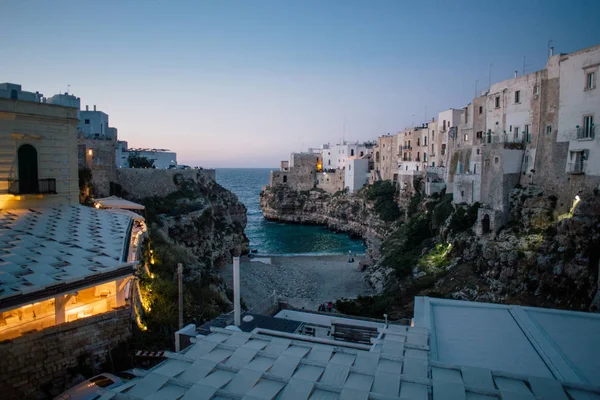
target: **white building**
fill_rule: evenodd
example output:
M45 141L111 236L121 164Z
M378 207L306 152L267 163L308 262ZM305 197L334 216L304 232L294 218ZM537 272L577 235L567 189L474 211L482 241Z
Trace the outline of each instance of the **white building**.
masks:
M32 92L22 91L21 85L9 83L0 83L0 98L5 98L15 100L19 100L40 103L45 101L43 95L38 92Z
M176 153L165 149L130 148L128 148L128 143L125 141L118 141L116 148L116 162L117 168L129 168L128 160L130 155L137 155L141 157L145 157L154 162L154 167L158 169L164 169L176 167L177 163Z
M600 45L585 49L560 57L560 79L557 142L568 142L568 150L566 172L570 174L584 174L588 176L600 176L600 143L595 137L596 125L600 117L600 89L598 89L598 77L600 61Z
M369 159L366 157L361 158L353 157L346 160L345 179L345 185L350 193L354 192L360 189L368 183L370 173L369 168Z
M324 170L335 169L342 169L346 167L347 160L351 157L362 157L367 154L370 154L370 149L362 143L354 142L356 143L349 143L345 141L342 143L331 146L327 145L324 145L322 150L323 168Z
M47 99L47 103L67 107L77 108L79 114L80 104L80 98L75 96L68 93L62 94L57 94Z
M77 128L86 138L109 139L117 140L117 129L109 127L109 117L106 113L96 110L95 104L93 107L93 111L89 111L89 107L87 105L85 111L80 111L80 120Z

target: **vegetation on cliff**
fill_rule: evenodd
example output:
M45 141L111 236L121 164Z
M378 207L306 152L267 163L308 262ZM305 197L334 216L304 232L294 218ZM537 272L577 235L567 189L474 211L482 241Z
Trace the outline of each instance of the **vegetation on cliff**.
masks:
M581 310L597 307L593 298L597 291L598 263L600 256L600 198L596 195L575 203L569 214L559 216L556 212L556 197L544 195L538 188L515 188L511 196L511 215L507 224L498 232L479 237L472 231L480 205L452 204L452 196L425 197L420 193L416 192L407 204L419 204L413 211L393 224L396 228L385 238L381 246L381 256L366 273L387 276L385 290L378 296L339 301L337 307L341 312L377 318L381 318L384 312L394 318L407 317L412 313L414 296L420 295L468 300L508 303Z
M183 264L184 302L184 323L201 324L231 309L231 294L216 269L223 266L231 257L231 253L248 253L248 240L243 232L246 222L245 208L234 195L209 178L199 175L194 179L186 178L179 173L172 176L177 190L142 199L136 198L131 192L124 195L145 205L149 234L143 246L143 257L139 263L145 268L140 268L137 289L142 300L136 309L139 324L134 336L135 348L164 349L173 347L173 334L178 328L178 302L177 263Z

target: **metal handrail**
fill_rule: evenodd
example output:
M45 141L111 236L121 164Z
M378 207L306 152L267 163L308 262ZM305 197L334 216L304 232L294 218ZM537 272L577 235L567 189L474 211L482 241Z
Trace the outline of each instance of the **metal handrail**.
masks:
M16 195L27 194L56 194L56 178L48 178L46 179L39 179L34 185L28 184L25 188L21 187L23 186L19 180L15 180L9 179L8 192L10 194Z

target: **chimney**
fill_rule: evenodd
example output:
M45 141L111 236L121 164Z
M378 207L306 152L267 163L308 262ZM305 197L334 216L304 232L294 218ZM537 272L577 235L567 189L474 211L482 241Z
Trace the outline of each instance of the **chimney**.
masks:
M93 105L93 111L96 111L96 105Z
M554 49L553 45L551 48L550 46L550 52L549 56L552 57L553 55Z
M89 105L86 105L86 111L89 111Z
M241 315L240 292L240 256L233 256L233 281L234 303L234 325L238 327L241 323Z
M514 77L515 79L518 75L518 71L516 69L514 72Z

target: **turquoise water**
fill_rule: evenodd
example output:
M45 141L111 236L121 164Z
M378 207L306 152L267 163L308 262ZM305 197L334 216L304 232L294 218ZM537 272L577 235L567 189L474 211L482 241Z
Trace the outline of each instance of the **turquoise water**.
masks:
M345 254L349 251L356 253L364 253L365 249L361 240L352 239L348 235L331 232L323 227L285 224L266 221L263 217L260 208L260 194L262 187L268 185L270 169L232 169L216 169L216 179L219 184L236 194L241 202L247 207L248 222L246 229L246 234L250 241L250 249L257 249L260 254Z

